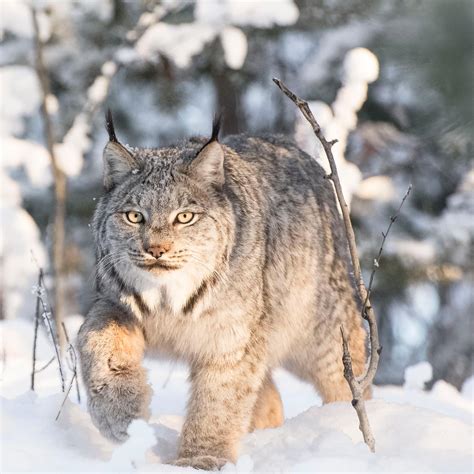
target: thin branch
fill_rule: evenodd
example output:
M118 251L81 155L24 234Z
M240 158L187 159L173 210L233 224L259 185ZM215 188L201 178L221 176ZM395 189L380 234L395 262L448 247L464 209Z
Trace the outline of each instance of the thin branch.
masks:
M386 240L388 236L393 225L397 219L405 202L409 195L412 189L411 183L402 199L400 204L395 214L391 216L389 225L384 233L382 231L382 239L380 248L376 257L374 260L367 290L367 296L370 297L374 280L375 274L380 266L381 258Z
M55 420L56 421L58 420L63 408L66 401L68 397L72 387L74 381L77 377L75 372L72 377L67 390L64 397L61 405L58 412L56 417Z
M373 313L369 299L371 295L375 274L380 266L381 259L385 243L392 227L399 215L403 206L411 191L412 185L410 184L407 189L395 214L391 216L389 224L385 232L382 232L382 239L380 248L376 258L374 259L371 274L369 280L369 285L366 293L366 297L362 306L362 317L368 321L369 327L369 332L371 336L371 347L378 347L377 352L377 356L380 356L383 347L379 345L377 340L377 345L372 345L372 335L373 331L377 331L377 327L374 328L373 323L375 319L370 318L368 312L369 307L373 315ZM360 384L366 387L372 384L377 368L378 362L377 360L377 365L370 364L366 374L359 380Z
M65 387L65 379L61 359L60 352L54 330L53 329L53 325L50 319L49 315L50 313L43 299L41 297L40 299L43 311L42 315L46 325L50 333L54 348L56 357L58 364L58 368L61 381L61 388L64 393Z
M39 369L36 370L35 373L39 373L43 371L48 367L50 366L52 362L56 359L54 355L44 366Z
M38 293L36 300L35 317L34 335L33 346L32 362L31 383L31 390L34 391L35 389L35 381L36 365L36 361L37 339L38 335L40 303L40 297ZM40 268L38 276L38 282L37 286L38 288L38 292L41 285L42 275L42 271Z
M63 393L65 389L65 381L61 358L56 335L58 331L53 329L53 324L49 315L52 315L52 310L44 280L44 273L42 269L39 265L34 255L31 256L38 267L39 274L39 278L38 280L39 284L36 290L37 297L41 307L43 320L45 325L47 328L51 338L55 352L55 357L58 363L58 368L61 381L61 386ZM46 297L46 302L43 296L44 294Z
M78 358L74 347L70 341L68 333L65 325L63 321L62 326L68 347L69 363L70 361L69 367L73 372L73 377L75 377L76 385L76 391L79 405L81 402L81 398L78 379L77 374L77 362Z
M364 398L364 390L353 373L352 365L352 361L346 337L342 326L340 327L343 347L343 356L344 376L349 385L353 397L352 404L357 414L359 421L359 429L363 435L364 441L372 452L375 452L375 439L372 432L365 407Z

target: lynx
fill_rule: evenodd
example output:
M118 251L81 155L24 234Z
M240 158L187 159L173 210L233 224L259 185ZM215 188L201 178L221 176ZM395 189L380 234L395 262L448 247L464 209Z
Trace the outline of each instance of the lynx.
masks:
M316 161L283 136L229 136L219 142L219 123L214 123L211 139L193 138L176 147L149 149L125 147L117 141L111 115L106 119L109 139L103 154L105 192L98 205L93 220L97 260L96 299L78 335L83 378L88 391L88 406L93 421L106 438L119 442L127 439L127 427L134 418L148 418L151 392L142 363L144 355L169 357L189 364L191 392L175 464L211 470L237 458L240 438L250 430L277 427L284 421L281 399L272 378L272 368L283 367L314 385L325 403L352 398L343 374L340 325L345 326L356 375L363 372L365 364L365 335L350 269L344 231L331 184Z

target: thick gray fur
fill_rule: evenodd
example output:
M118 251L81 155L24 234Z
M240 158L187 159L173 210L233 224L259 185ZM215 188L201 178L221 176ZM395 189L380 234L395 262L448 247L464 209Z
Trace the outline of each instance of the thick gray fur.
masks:
M118 442L127 438L127 425L135 418L148 416L150 392L141 362L145 353L178 359L190 365L191 393L176 464L212 470L237 457L240 438L251 429L278 426L283 421L281 401L271 378L272 369L281 365L315 386L326 402L352 398L343 376L340 324L347 334L356 374L362 373L365 363L365 338L351 277L343 227L330 181L325 179L323 169L291 141L280 136L250 137L241 135L227 137L223 142L195 138L179 146L160 149L130 149L110 140L104 152L106 194L99 202L93 221L97 258L97 299L81 328L78 339L84 380L88 390L90 412L95 423L104 435ZM197 220L187 224L175 223L178 211L195 213ZM127 221L125 214L129 210L143 213L144 221L136 225ZM160 258L151 255L147 249L166 249Z

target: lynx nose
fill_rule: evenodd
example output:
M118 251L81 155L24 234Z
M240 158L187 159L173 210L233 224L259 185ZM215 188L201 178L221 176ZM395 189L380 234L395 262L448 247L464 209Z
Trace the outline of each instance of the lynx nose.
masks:
M155 245L147 249L147 253L148 253L157 259L170 250L171 246L171 244L167 242L161 244Z

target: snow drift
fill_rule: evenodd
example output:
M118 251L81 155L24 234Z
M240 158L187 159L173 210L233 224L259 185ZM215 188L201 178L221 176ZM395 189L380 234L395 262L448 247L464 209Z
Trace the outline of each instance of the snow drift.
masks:
M227 472L471 472L473 450L471 380L466 383L465 396L445 382L437 382L429 393L422 388L431 372L425 363L409 370L406 387L376 387L373 401L368 402L367 407L377 444L375 454L371 454L363 442L357 426L357 417L350 403L335 403L323 406L312 388L283 371L276 371L275 378L281 391L286 413L286 421L281 428L256 431L244 437L240 457L235 465L229 463L222 469ZM175 457L179 433L183 422L188 387L186 369L166 362L146 361L154 391L152 406L153 415L149 423L137 420L129 427L130 439L121 446L114 445L103 438L91 422L84 399L79 405L72 390L57 422L55 418L65 395L59 392L59 381L54 363L37 375L36 393L29 391L33 327L26 320L3 321L0 326L4 361L1 370L2 421L1 430L2 455L1 471L91 472L195 472L190 468L181 468L165 464ZM52 353L45 337L39 341L39 366L48 361ZM76 331L80 322L80 317L69 319L69 333Z

